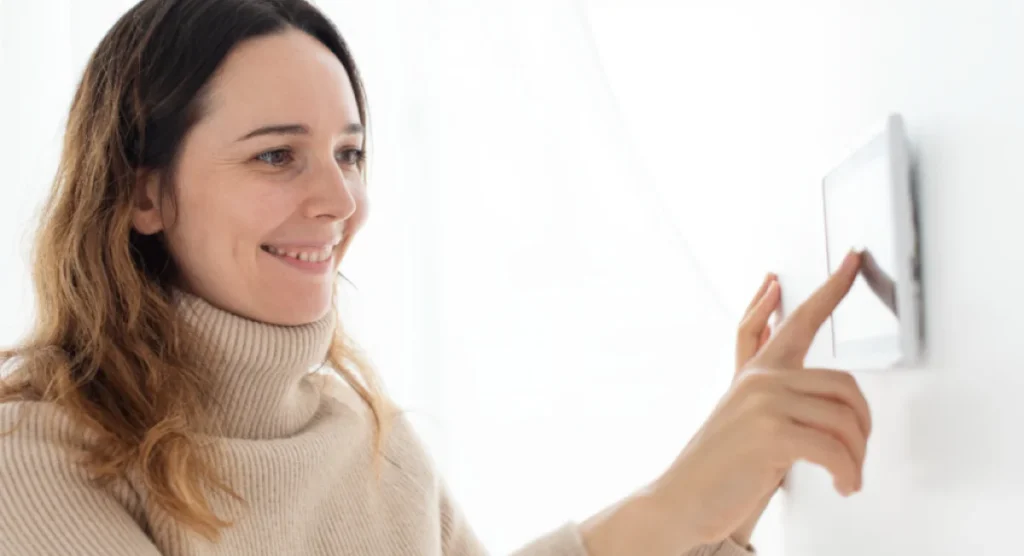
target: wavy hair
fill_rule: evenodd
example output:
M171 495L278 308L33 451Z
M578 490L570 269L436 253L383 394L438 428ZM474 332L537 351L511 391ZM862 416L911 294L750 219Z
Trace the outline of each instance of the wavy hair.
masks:
M214 541L230 523L214 514L206 488L218 489L241 500L217 475L214 454L205 450L198 433L209 419L204 377L201 372L199 339L191 337L172 300L176 269L161 237L136 234L131 224L135 186L144 171L171 177L184 136L202 115L207 85L227 55L242 41L297 28L329 47L345 67L355 92L364 126L367 120L365 93L354 60L338 31L324 15L304 0L143 0L122 16L106 34L90 58L73 99L57 173L43 211L34 246L32 268L39 317L23 343L0 353L0 363L15 369L0 385L0 401L37 400L52 402L99 435L81 461L95 481L102 484L136 470L154 501L183 525ZM389 406L373 371L338 324L325 363L351 385L372 410L375 428L375 454L379 456L388 421Z

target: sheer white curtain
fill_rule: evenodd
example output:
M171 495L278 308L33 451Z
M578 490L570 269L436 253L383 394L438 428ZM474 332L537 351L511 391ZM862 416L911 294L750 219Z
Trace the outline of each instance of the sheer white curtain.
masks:
M750 3L680 4L547 0L501 3L472 0L319 0L352 45L369 89L372 134L371 219L342 268L357 287L349 290L348 325L363 342L394 395L419 427L474 527L498 554L569 518L582 518L653 477L677 454L731 380L733 325L774 254L756 240L766 193L757 181L762 114L759 16ZM0 342L12 341L32 318L22 237L53 171L66 107L87 55L108 27L133 2L117 0L22 2L0 0L0 61L5 197L0 209L2 285L0 289ZM777 554L779 532L772 511L755 539L764 554Z
M376 136L372 188L376 211L345 269L360 289L360 331L396 394L417 420L478 532L500 553L567 517L581 518L654 476L678 452L729 383L734 322L774 253L756 240L768 195L759 181L762 110L759 14L743 6L644 5L556 0L503 3L441 0L407 2L369 26L365 5L323 2L352 40L367 76ZM763 553L772 554L780 539L773 507L756 537Z

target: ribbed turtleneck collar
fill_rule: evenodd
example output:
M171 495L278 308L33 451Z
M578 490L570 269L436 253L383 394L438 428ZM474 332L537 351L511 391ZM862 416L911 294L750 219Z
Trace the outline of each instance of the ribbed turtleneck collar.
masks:
M176 297L184 318L210 349L209 357L203 357L211 378L212 414L218 433L227 437L255 439L265 439L291 436L303 428L313 417L319 407L320 391L310 373L325 361L336 321L336 314L332 311L319 321L297 326L279 326L251 320L217 308L199 297L179 292Z

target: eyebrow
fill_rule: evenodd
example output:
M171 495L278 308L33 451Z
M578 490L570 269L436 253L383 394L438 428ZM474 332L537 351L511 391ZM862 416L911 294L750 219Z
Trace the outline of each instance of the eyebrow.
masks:
M240 137L236 142L244 141L255 137L267 135L308 135L310 132L308 126L301 124L273 124L260 127ZM359 123L350 123L344 129L345 135L360 135L364 133L365 129L363 125Z

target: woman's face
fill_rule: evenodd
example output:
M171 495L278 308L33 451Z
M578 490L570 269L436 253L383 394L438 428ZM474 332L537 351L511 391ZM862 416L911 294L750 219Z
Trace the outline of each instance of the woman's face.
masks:
M207 106L200 121L186 134L174 175L173 193L152 180L140 184L140 203L135 215L135 228L146 235L163 231L182 278L182 288L221 308L255 320L286 325L308 323L323 317L330 308L337 266L366 216L365 188L360 171L363 131L354 90L342 64L323 44L298 30L244 42L229 55L211 82Z

